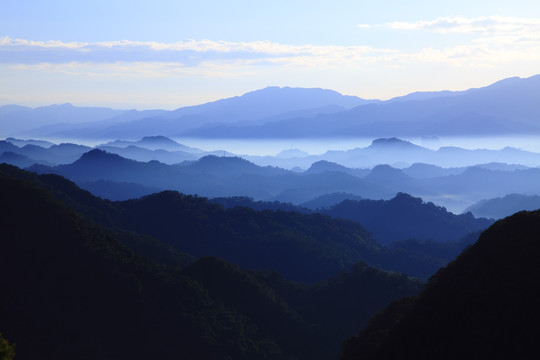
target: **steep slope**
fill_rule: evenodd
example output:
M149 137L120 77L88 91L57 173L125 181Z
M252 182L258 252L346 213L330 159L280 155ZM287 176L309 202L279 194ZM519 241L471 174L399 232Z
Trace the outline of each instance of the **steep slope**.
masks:
M17 345L17 359L51 358L60 359L89 359L93 358L136 359L158 358L163 359L203 357L213 359L229 356L249 359L271 356L271 349L260 347L262 343L253 337L242 321L210 298L198 284L186 277L164 272L150 263L135 256L106 232L88 223L75 213L56 201L45 191L1 174L0 183L3 205L0 211L0 225L2 248L0 255L0 273L11 275L0 277L0 287L3 291L0 301L0 323L6 336Z
M5 337L17 344L17 359L53 358L58 359L145 359L150 358L169 359L186 358L223 359L327 359L335 356L342 338L353 333L352 324L364 324L371 314L379 310L387 303L400 297L416 294L423 285L402 275L390 274L359 264L329 281L310 288L286 280L277 273L246 272L220 259L204 258L183 268L175 266L161 267L132 253L115 239L117 234L88 222L85 218L56 200L46 186L56 187L54 193L68 202L81 202L88 206L81 210L92 214L91 208L115 208L115 204L102 202L57 176L40 176L2 165L0 173L0 191L4 205L0 210L0 273L10 275L0 277L0 324ZM356 311L352 319L349 311Z
M540 268L537 263L540 252L540 211L519 213L499 221L483 233L477 243L461 254L454 262L442 269L431 279L426 288L418 297L397 302L373 319L365 330L345 344L341 359L479 359L531 359L539 357L537 342L540 332L537 320L540 316L540 305L537 285L540 280Z

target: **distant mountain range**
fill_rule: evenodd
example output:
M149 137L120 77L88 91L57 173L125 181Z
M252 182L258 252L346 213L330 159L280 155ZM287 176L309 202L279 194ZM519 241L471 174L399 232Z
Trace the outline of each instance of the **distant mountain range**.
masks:
M471 150L454 147L443 147L436 151L396 138L382 138L374 140L369 146L345 151L329 151L318 156L297 154L304 157L285 158L278 156L239 156L223 151L206 151L186 146L163 136L149 136L135 141L117 140L93 147L67 143L59 144L11 138L0 141L0 161L42 173L55 173L68 177L95 194L113 200L123 200L169 189L209 197L249 196L255 200L287 202L297 205L310 202L318 197L327 196L319 207L329 207L345 199L330 195L338 193L349 194L349 198L390 199L401 191L445 207L456 214L478 201L512 194L540 195L538 183L540 154L507 147L500 150ZM282 165L295 166L291 171ZM307 165L305 171L296 165Z
M257 200L289 202L297 205L311 201L318 197L338 193L344 193L367 199L390 199L401 191L445 207L454 212L459 212L478 201L491 198L504 196L511 193L540 194L538 183L540 169L509 163L482 163L472 166L448 168L422 163L417 163L402 169L387 165L378 165L372 168L354 169L326 160L317 160L306 171L290 170L274 166L261 166L240 157L208 155L189 148L185 151L150 150L125 143L129 147L100 146L96 149L72 144L51 145L48 149L29 144L20 148L7 141L0 141L0 161L31 169L40 173L55 173L69 178L98 195L117 200L149 194L158 190L172 190L209 197L247 196ZM347 155L352 158L369 157L371 162L380 159L399 158L408 154L425 154L436 157L440 153L397 139L378 139L370 147L341 152L330 152L320 157L344 159ZM513 149L504 149L500 151L450 148L443 151L445 156L454 153L459 159L467 157L468 161L497 158L511 160L523 156L531 161L540 155ZM153 138L175 147L182 147L171 143L169 138ZM130 191L117 191L120 183L130 187ZM327 198L326 207L336 204ZM123 156L145 160L137 161Z
M483 217L487 218L500 219L511 215L520 211L528 211L540 209L540 195L526 195L513 193L505 196L491 199L482 200L468 207L465 211L469 211L478 217Z
M479 233L473 233L458 242L438 243L409 239L382 246L358 223L325 215L278 210L257 211L241 206L224 208L203 198L166 191L130 201L114 202L100 199L58 175L41 175L0 163L0 246L0 273L10 276L0 276L0 304L1 350L14 354L4 340L14 343L17 359L113 358L118 359L170 359L187 358L255 360L335 359L343 340L368 325L359 335L345 342L340 359L438 358L533 358L539 333L536 321L540 312L537 299L540 212L520 213L494 224L474 243ZM473 216L453 216L441 208L401 193L391 201L369 203L367 207L391 211L377 214L396 224L432 213L431 223L441 231L449 231L439 220L443 217L461 222ZM169 168L192 167L193 173L216 169L226 177L237 171L280 174L283 169L262 168L241 159L209 156L188 164L169 166L154 162L145 163L158 178ZM92 149L64 171L77 170L86 175L84 164L98 159L108 172L116 165L128 169L137 162ZM427 286L408 275L427 277L450 260L443 254L456 253L472 243L458 258L432 276ZM371 266L392 270L386 273Z
M80 108L67 104L32 109L14 105L0 106L0 123L3 136L26 136L91 139L131 139L164 134L171 137L248 138L380 137L500 135L517 134L540 134L540 126L537 120L540 116L540 75L527 78L508 78L486 87L456 92L449 91L414 93L387 101L367 100L352 96L344 96L334 91L321 89L287 88L271 87L201 105L185 107L175 110L127 111L104 108Z

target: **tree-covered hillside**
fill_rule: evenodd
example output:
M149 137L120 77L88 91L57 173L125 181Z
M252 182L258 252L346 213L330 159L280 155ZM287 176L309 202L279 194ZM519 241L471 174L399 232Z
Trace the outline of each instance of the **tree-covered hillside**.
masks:
M417 293L423 285L403 275L386 273L360 264L314 286L296 283L275 272L247 271L218 258L193 259L176 252L154 238L116 227L115 222L127 211L118 204L98 199L58 176L40 176L2 165L0 173L0 190L2 201L0 212L0 274L0 326L3 336L16 344L17 359L149 359L200 359L328 359L336 356L342 340L354 332L349 325L366 323L370 316L392 300ZM202 198L192 202L192 211ZM143 255L150 251L154 261Z
M477 243L466 250L453 262L432 277L426 288L419 296L396 302L372 320L366 329L345 344L342 356L342 360L357 359L535 359L540 355L537 342L540 337L540 300L538 288L540 281L540 267L538 261L540 254L540 211L521 212L497 222L482 234Z

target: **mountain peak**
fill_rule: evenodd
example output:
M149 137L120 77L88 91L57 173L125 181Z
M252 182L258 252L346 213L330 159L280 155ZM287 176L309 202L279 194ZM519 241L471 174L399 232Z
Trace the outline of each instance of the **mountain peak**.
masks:
M154 143L152 144L158 143L173 144L177 145L179 144L175 141L165 136L161 135L158 135L154 136L146 136L142 138L139 142L142 143Z
M394 137L390 137L392 138L379 138L372 141L371 146L375 146L394 145L411 145L415 146L411 142Z
M109 160L117 160L119 159L126 160L120 156L116 154L109 153L100 149L93 149L83 154L78 161L82 161Z

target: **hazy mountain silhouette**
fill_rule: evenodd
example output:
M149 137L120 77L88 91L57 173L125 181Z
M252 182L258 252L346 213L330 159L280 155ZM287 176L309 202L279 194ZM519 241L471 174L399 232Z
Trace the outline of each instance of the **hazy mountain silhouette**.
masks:
M202 150L186 146L175 141L167 137L160 135L156 136L146 136L141 139L137 141L116 140L99 146L102 147L106 146L111 147L126 147L133 146L147 149L152 150L157 150L178 151L198 153L203 152Z
M131 110L119 110L107 108L95 107L79 107L66 103L67 104L53 105L34 108L23 107L12 105L0 106L0 112L3 135L14 135L19 134L52 137L58 136L62 137L72 138L85 133L91 134L95 129L114 124L162 114L168 112L163 110L147 110L143 111Z
M300 203L328 193L339 192L355 193L364 197L387 198L393 194L383 186L367 182L355 176L338 172L325 172L317 174L301 174L275 167L262 167L237 157L229 157L205 156L194 162L170 166L156 161L140 162L123 158L94 148L72 164L49 167L37 166L30 169L42 173L53 173L61 175L79 183L101 180L134 183L149 187L176 190L189 194L196 194L209 197L240 196L248 196L258 200L265 200ZM286 194L299 194L292 197Z
M144 187L175 190L188 194L194 194L209 197L247 196L257 200L288 202L298 205L320 196L336 193L347 193L367 199L389 199L399 192L405 192L442 205L457 213L476 201L521 192L531 194L539 194L537 178L539 169L496 163L481 164L475 167L443 169L427 165L399 169L386 165L379 165L370 170L348 168L326 161L315 163L311 169L302 173L271 166L260 166L239 157L219 156L205 156L195 161L186 161L171 166L155 160L146 162L134 161L95 148L73 163L54 167L39 165L31 166L32 170L41 173L56 173L79 183L101 180L138 184ZM48 150L31 144L19 149L8 142L0 143L4 150L23 155L38 163L68 160L89 148L69 144L55 145ZM147 159L157 157L170 164L186 158L189 154L159 150L152 151L133 147L123 148L110 147L111 151Z
M521 212L498 222L483 233L477 243L466 250L453 262L432 277L426 288L418 297L405 299L392 305L373 319L365 330L345 344L341 358L345 360L352 359L413 359L424 358L471 359L475 358L496 359L522 358L533 359L539 355L536 340L540 334L536 320L540 315L540 311L535 284L540 277L537 262L540 252L538 238L540 234L539 211Z
M383 136L481 135L508 134L527 134L540 132L540 128L535 121L540 115L540 110L537 105L538 99L534 94L538 93L540 86L540 75L524 79L516 78L505 79L487 87L455 93L443 92L429 96L415 96L424 100L412 100L406 99L361 105L349 110L332 114L321 114L311 118L292 118L260 125L244 126L229 126L223 125L215 129L200 129L188 133L204 137L205 131L211 137L288 137Z
M0 163L4 163L17 166L21 168L29 167L30 166L36 163L36 160L30 159L29 157L12 152L8 151L6 151L0 154Z
M162 191L163 189L145 186L134 183L109 181L105 180L98 180L91 182L85 182L83 181L78 184L81 188L87 190L93 194L102 198L116 201L120 201L138 198Z
M372 102L352 96L344 96L332 90L317 89L268 87L263 89L247 93L243 95L194 106L180 108L176 110L145 118L120 123L91 132L80 132L77 136L102 138L137 137L165 134L176 136L187 130L207 126L211 124L253 122L265 119L272 121L284 113L290 113L294 116L309 116L325 111L322 106L337 106L345 108L351 108L360 104Z
M343 172L355 176L361 177L365 177L371 171L368 169L351 169L339 164L323 160L321 160L312 164L309 169L307 169L303 174L315 174L330 171L339 172Z
M346 200L362 200L362 197L355 195L347 193L333 193L319 196L313 199L300 204L300 206L308 208L313 210L320 209L329 208L333 206Z
M457 92L414 93L388 101L365 100L352 96L344 96L332 90L270 87L245 94L200 105L185 107L172 111L155 110L138 112L103 108L79 108L66 104L33 109L13 106L1 107L2 128L6 135L33 129L33 134L44 136L59 136L87 138L137 138L156 135L238 138L238 137L271 138L380 136L489 135L528 134L540 132L536 119L540 116L537 94L540 88L540 75L527 78L513 78L505 79L486 87Z
M431 191L422 186L420 182L406 175L401 169L397 169L387 165L377 165L372 169L364 179L372 183L382 184L392 190L399 190L399 192L407 192L417 194L419 193L424 194L429 194Z
M14 145L10 142L4 140L0 140L0 153L3 152L16 152L19 148L19 147Z
M540 209L540 196L536 195L526 195L514 193L501 197L490 199L480 201L470 206L465 210L470 212L477 216L489 218L500 219L511 215L519 211L528 210L528 211Z
M152 195L140 199L114 204L94 197L78 188L70 182L55 175L36 175L11 168L6 169L13 174L35 182L46 183L45 187L54 190L57 197L93 220L108 227L117 227L154 236L179 251L197 256L212 255L222 257L246 268L271 269L279 271L291 278L312 281L321 280L361 260L379 267L424 278L428 276L441 266L440 260L426 257L419 258L416 254L401 251L393 252L381 247L372 241L366 230L356 223L315 214L311 215L294 212L259 212L242 206L226 210L219 205L209 203L203 198L183 195L170 191ZM291 257L283 257L286 248ZM304 259L301 264L296 261L300 258Z
M4 140L8 142L9 142L19 147L22 147L26 145L34 145L46 148L50 147L51 146L55 144L53 143L48 141L31 139L18 139L11 137L9 137Z
M7 108L11 111L2 111L2 132L9 134L13 134L40 127L51 124L62 123L82 123L103 120L122 114L123 110L115 110L107 108L87 107L76 107L67 103L66 104L46 106L33 109L25 107L11 108Z
M148 162L153 160L168 164L177 164L186 161L191 161L199 159L204 154L193 154L192 152L159 150L150 150L146 148L131 145L126 147L99 145L97 148L106 152L119 155L125 158L135 160L141 162Z
M444 176L455 175L463 173L466 169L465 167L457 168L444 168L435 165L422 163L415 163L410 166L406 168L402 169L403 173L413 178L421 179L441 177Z

